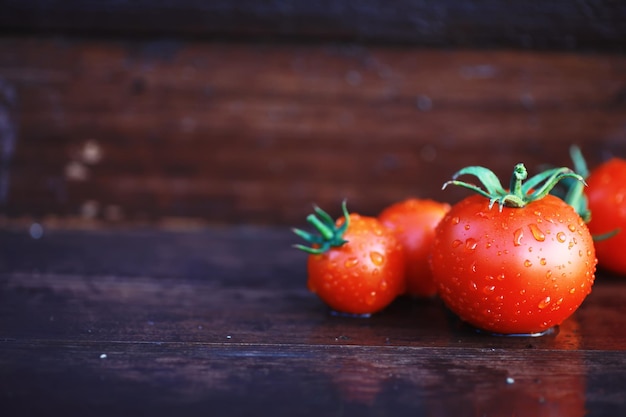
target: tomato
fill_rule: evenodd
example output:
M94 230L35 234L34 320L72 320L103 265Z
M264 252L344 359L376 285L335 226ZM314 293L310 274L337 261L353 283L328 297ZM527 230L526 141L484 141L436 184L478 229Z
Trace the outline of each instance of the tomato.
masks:
M300 245L295 246L309 253L307 264L308 279L307 283L309 290L316 294L334 311L347 314L368 316L385 308L399 295L405 291L404 274L404 250L392 231L387 228L376 218L347 212L344 201L343 210L344 216L334 222L327 213L316 207L316 215L310 215L307 219L320 233L320 237L294 228L294 232L312 244L312 248Z
M426 199L409 198L386 207L378 216L379 220L386 226L392 230L402 245L405 252L405 268L406 294L415 297L427 297L436 295L436 286L433 281L428 260L436 226L450 208L449 204Z
M547 195L548 189L565 176L575 176L573 172L564 168L550 171L532 178L522 187L522 180L526 178L526 171L522 164L517 164L511 191L505 191L492 173L486 174L482 167L470 167L460 171L455 175L474 174L486 184L486 192L476 186L458 181L448 182L469 188L482 194L468 197L453 206L436 228L431 257L431 267L439 295L447 306L463 320L480 329L499 334L537 334L561 323L575 311L590 292L594 282L596 261L593 240L585 223L572 207L558 197Z
M593 169L587 179L588 186L586 192L591 219L587 225L593 235L602 235L616 231L615 235L609 238L596 240L595 244L599 266L620 274L626 274L626 256L624 256L624 248L626 248L626 160L614 158Z

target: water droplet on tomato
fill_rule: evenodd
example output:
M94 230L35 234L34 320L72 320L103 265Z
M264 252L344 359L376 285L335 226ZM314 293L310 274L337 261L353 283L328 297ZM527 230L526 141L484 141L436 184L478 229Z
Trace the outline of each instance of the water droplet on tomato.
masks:
M576 292L576 288L571 288L569 291L570 294L574 294Z
M531 261L527 259L527 260L524 261L524 266L526 267L530 267L532 266L532 262Z
M544 241L545 239L545 235L539 228L536 224L531 224L530 223L529 228L534 239L540 242Z
M365 301L367 305L373 305L376 301L376 297L377 293L374 291L372 291L367 297Z
M380 284L380 288L383 292L384 291L388 288L388 284L386 280L383 280Z
M477 246L477 242L476 240L472 238L468 238L465 243L465 248L468 250L475 250Z
M502 273L503 274L499 274L497 277L498 280L500 281L504 281L505 277L506 276Z
M494 292L496 287L493 285L490 285L483 287L483 290L482 288L483 293L488 295L493 293Z
M461 240L455 239L452 243L452 247L455 248L456 248L462 244L463 242Z
M565 233L563 232L558 232L556 236L557 240L561 243L565 242L566 238Z
M370 253L370 258L373 263L378 266L380 266L384 263L385 259L384 255L381 254L381 253L374 251Z
M455 225L459 224L460 220L460 218L456 216L452 218L451 221L452 224Z
M471 271L474 273L476 273L477 269L476 267L476 263L474 262L473 262L470 267Z
M543 309L547 307L550 304L551 300L550 296L548 296L539 302L538 307L539 309Z
M464 227L465 230L469 230L471 228L470 224L466 224Z
M344 262L344 266L347 268L351 268L357 265L359 262L358 258L354 257L351 257Z
M521 229L516 229L514 233L514 245L516 246L520 246L522 243L523 234L523 230L520 228Z
M469 284L471 290L477 290L478 288L477 284L474 281L470 281Z
M551 278L553 273L551 272L553 271L549 270L546 273L546 277L549 278Z
M570 224L569 223L568 228L571 232L575 232L576 230L576 226L574 224Z
M489 249L492 245L492 242L488 241L487 241L485 245L485 248Z
M547 262L545 258L541 258L540 260L540 264L542 265L546 265L547 263Z

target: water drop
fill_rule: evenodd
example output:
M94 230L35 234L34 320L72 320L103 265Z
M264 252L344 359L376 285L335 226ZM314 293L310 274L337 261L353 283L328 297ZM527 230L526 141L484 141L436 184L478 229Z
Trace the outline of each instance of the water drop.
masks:
M576 226L572 224L570 224L569 223L568 228L571 232L575 232L576 230Z
M527 259L527 260L524 261L524 266L526 267L530 267L532 266L532 262L531 261Z
M479 289L478 288L477 284L473 281L470 281L469 284L470 285L470 289L475 290Z
M529 228L534 239L540 242L544 241L545 239L545 235L539 228L536 224L531 224L530 223Z
M520 246L522 243L523 234L523 230L521 229L517 229L514 233L514 245L516 246Z
M451 221L452 224L455 225L459 224L460 220L460 218L456 216L452 218Z
M455 239L452 243L453 248L457 248L459 246L463 243L461 240Z
M547 307L550 303L551 302L551 298L548 296L539 302L538 307L539 309L543 309Z
M569 291L570 294L574 294L576 292L576 288L571 288Z
M487 243L486 241L485 248L489 249L492 245L492 242L488 241Z
M465 230L469 230L471 226L469 225L471 224L466 224L464 227Z
M356 266L359 262L358 258L354 257L350 257L352 258L347 259L344 264L346 268L350 268Z
M384 291L388 288L388 284L386 280L383 280L380 284L380 288L383 292Z
M385 259L385 258L381 253L374 251L370 253L370 258L371 260L375 265L380 266L384 263Z
M503 274L499 274L497 277L498 280L500 281L504 281L505 277L505 275Z
M545 266L547 263L546 259L545 258L541 258L540 260L540 264Z
M496 287L492 285L488 285L488 286L483 287L483 293L488 295L493 293L494 292Z
M556 236L557 240L561 243L565 242L566 239L565 234L564 232L558 232Z
M467 250L475 250L477 246L477 242L476 240L472 238L468 238L465 243L465 246Z
M546 273L546 278L551 278L552 276L552 271L550 270L549 269Z

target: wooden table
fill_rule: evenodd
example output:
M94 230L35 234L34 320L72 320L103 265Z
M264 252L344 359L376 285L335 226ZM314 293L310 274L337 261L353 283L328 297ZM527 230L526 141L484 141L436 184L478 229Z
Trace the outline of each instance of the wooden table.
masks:
M129 229L75 230L45 228L42 237L14 227L0 232L0 409L3 416L45 415L110 416L142 415L151 416L347 415L476 416L626 416L626 280L599 271L593 293L556 334L536 338L496 337L477 333L461 323L436 300L398 300L385 311L366 320L334 316L306 287L305 254L290 248L295 239L287 228L239 227L209 227L198 230Z

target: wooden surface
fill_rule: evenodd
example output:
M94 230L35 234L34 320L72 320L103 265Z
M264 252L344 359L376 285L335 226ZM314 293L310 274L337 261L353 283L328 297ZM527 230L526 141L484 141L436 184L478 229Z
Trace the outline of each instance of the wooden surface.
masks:
M556 334L537 338L507 338L479 334L462 324L435 299L421 301L402 299L369 320L332 316L320 301L305 289L305 255L289 247L295 240L289 229L240 226L179 232L150 229L95 230L91 231L44 229L42 237L22 228L0 230L0 407L3 415L103 415L210 415L231 416L258 415L301 416L326 415L365 416L388 415L435 416L618 416L626 413L626 335L624 331L626 280L599 272L592 294Z
M0 30L11 32L83 36L166 36L204 38L235 38L253 41L263 39L309 41L332 40L423 45L442 47L497 47L537 49L625 51L626 27L626 5L620 0L553 0L549 2L538 0L515 1L507 0L441 0L434 2L415 0L397 0L392 3L382 0L324 0L311 2L307 0L276 0L272 1L242 0L234 2L227 0L200 1L196 0L144 0L122 1L82 0L3 0L0 18Z
M456 202L462 194L456 190L440 191L441 185L463 166L477 164L491 167L507 182L513 166L521 160L534 174L542 164L569 165L568 146L580 144L592 167L610 156L626 156L626 56L613 53L593 54L504 50L437 50L406 46L379 46L325 42L306 44L121 39L41 38L8 36L0 38L0 215L9 221L22 218L55 221L72 219L155 224L173 219L190 219L204 223L292 225L303 221L313 201L335 214L345 197L351 209L373 215L388 204L412 195Z

